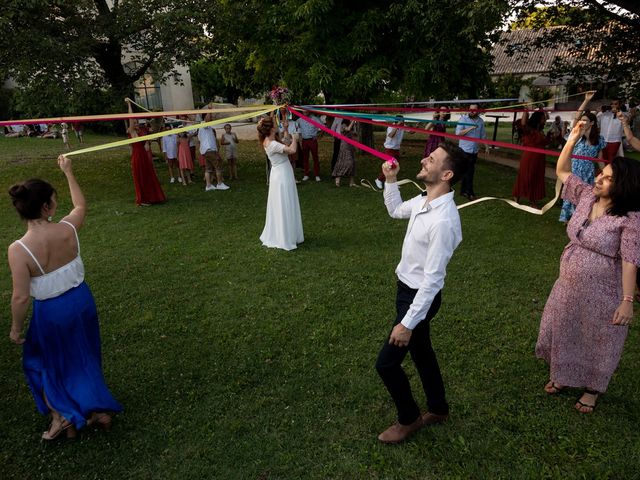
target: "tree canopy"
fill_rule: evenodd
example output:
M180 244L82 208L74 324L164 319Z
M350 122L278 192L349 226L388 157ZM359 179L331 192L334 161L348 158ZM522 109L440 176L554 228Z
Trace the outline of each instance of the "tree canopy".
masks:
M508 1L480 0L472 2L457 0L443 2L436 0L372 0L364 3L345 0L253 0L238 1L218 0L209 3L204 13L211 22L207 29L212 35L207 50L209 59L219 63L224 80L244 91L265 91L278 81L289 87L298 101L310 101L319 92L323 92L327 101L365 101L395 95L424 97L447 95L477 95L486 84L490 62L489 51L491 35L500 25L508 7Z
M591 81L596 80L624 86L627 95L638 95L640 91L640 70L637 65L640 54L640 2L629 0L610 1L590 0L542 0L526 0L515 2L516 10L520 18L516 26L523 25L529 28L541 28L549 26L550 19L563 26L546 30L546 32L527 46L531 49L561 45L568 49L568 55L564 58L559 58L554 62L552 76L569 75L577 81L584 80Z
M551 29L530 48L562 42L571 44L571 62L556 62L554 75L597 76L632 86L638 76L637 61L640 44L640 4L634 1L562 0L371 0L363 3L344 0L183 0L5 0L0 16L0 76L14 78L21 87L22 112L34 114L85 113L121 108L120 96L131 92L132 84L148 71L159 81L175 74L175 65L192 65L195 80L203 95L217 94L233 98L240 94L261 94L277 83L289 87L296 102L315 101L316 94L323 93L327 102L401 100L410 96L419 99L450 96L475 97L486 91L491 63L490 48L505 21L517 14L513 28L566 25Z
M202 31L192 14L197 2L190 0L178 2L167 0L5 0L0 15L0 62L5 68L4 74L11 77L30 94L40 98L41 113L56 114L69 105L60 95L70 97L81 97L90 92L111 92L117 97L130 93L134 82L151 69L155 78L162 80L175 73L175 64L187 65L199 55L198 46Z

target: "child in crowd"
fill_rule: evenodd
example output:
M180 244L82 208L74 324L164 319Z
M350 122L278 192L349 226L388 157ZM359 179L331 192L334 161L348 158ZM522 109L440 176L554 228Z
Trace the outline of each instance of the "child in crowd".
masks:
M168 168L170 176L170 183L175 183L176 179L174 172L174 167L179 170L178 157L178 136L173 134L162 137L162 149ZM182 182L182 177L178 174L178 182ZM167 125L164 130L169 130L172 128Z
M354 181L355 169L355 147L347 142L343 140L340 143L339 151L336 163L332 175L335 179L335 186L340 187L341 181L341 177L349 177L349 186L353 187L357 186ZM343 119L340 133L348 138L353 138L355 122Z
M68 126L65 122L61 123L61 134L63 142L67 149L68 151L71 148L69 142L68 130Z
M84 143L83 140L83 125L77 122L72 124L72 127L75 133L77 139L80 144Z
M189 146L191 154L192 159L195 160L196 158L197 135L197 129L189 130ZM195 116L188 116L187 119L189 124L195 124Z
M225 124L224 129L225 133L221 136L221 144L225 146L225 156L229 166L230 174L230 178L236 180L238 179L237 170L237 145L239 142L237 135L231 131L232 128L230 124Z
M193 168L193 161L190 149L189 143L192 136L189 132L183 132L179 135L178 158L181 180L184 186L193 183L191 175Z

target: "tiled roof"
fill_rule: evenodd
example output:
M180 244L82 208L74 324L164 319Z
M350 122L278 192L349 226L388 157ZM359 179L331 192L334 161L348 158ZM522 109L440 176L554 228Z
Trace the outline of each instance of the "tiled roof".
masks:
M532 42L542 36L546 29L523 29L519 30L507 31L502 33L499 41L493 46L492 53L494 60L491 75L515 74L519 75L530 74L541 74L550 72L553 61L557 57L566 58L570 56L568 45L559 45L553 48L527 48Z

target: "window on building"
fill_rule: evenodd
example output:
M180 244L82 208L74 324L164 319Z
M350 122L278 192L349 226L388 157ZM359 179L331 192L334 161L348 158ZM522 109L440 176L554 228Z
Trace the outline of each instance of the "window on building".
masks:
M154 81L153 77L149 74L146 74L134 84L135 96L135 101L149 110L163 110L162 101L159 82Z

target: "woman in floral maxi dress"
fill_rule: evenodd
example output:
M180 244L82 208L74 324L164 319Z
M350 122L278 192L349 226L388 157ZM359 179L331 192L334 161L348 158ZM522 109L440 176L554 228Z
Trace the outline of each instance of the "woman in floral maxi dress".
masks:
M550 380L544 388L547 393L554 394L566 387L585 388L575 407L582 413L593 412L599 394L605 392L612 376L618 365L633 314L633 299L637 269L640 264L640 197L637 193L640 189L640 163L619 156L599 174L593 187L571 173L571 153L588 126L586 121L580 121L573 129L559 158L556 171L559 179L564 183L563 197L576 205L576 209L566 229L570 240L561 257L559 276L545 305L536 347L536 355L550 364Z

